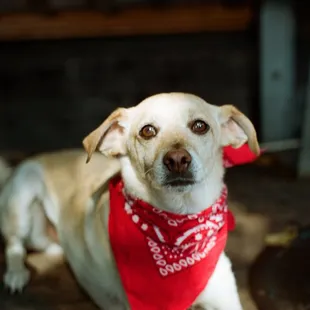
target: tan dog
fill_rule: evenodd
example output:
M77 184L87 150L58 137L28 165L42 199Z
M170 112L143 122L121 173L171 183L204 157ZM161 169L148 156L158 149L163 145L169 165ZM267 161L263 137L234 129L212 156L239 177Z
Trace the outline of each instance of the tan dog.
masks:
M137 106L129 109L118 109L100 126L84 140L84 146L88 154L89 165L83 165L81 155L72 160L67 157L66 164L52 164L44 157L34 159L20 168L0 197L2 208L2 230L7 242L6 254L8 267L5 282L13 289L20 289L27 281L29 276L23 264L24 254L24 240L30 240L30 246L54 252L55 246L46 241L41 216L30 217L33 198L38 198L51 222L56 225L65 255L77 279L99 307L105 309L130 309L111 250L108 230L109 202L108 180L119 171L119 162L126 192L150 204L156 208L178 214L194 214L205 210L217 200L222 191L224 170L222 160L222 146L229 145L237 147L248 141L250 147L254 153L259 154L259 149L255 131L251 122L233 106L215 107L193 95L178 93L156 95L145 100ZM209 310L242 310L229 260L223 252L207 285L193 304ZM96 149L111 159L95 154ZM62 156L56 155L63 161Z

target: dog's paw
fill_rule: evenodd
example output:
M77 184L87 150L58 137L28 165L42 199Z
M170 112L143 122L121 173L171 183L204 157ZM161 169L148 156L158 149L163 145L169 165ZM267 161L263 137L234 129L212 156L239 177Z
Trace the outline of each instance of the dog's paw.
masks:
M28 269L25 268L17 271L7 271L4 276L4 283L5 285L12 294L16 293L16 292L20 293L28 282L29 282L30 277L30 273Z

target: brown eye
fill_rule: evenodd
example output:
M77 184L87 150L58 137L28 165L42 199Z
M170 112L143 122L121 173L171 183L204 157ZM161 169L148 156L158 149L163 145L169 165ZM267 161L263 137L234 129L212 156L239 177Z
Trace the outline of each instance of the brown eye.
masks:
M193 122L191 126L191 129L193 133L201 135L206 133L209 129L210 128L208 124L201 120L197 120Z
M146 139L150 139L156 136L157 135L157 131L155 127L151 125L145 125L140 131L139 133L142 138Z

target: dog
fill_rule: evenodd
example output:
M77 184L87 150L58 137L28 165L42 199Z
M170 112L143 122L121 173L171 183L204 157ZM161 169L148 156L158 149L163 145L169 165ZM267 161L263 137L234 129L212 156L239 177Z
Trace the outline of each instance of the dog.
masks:
M96 129L83 140L88 164L82 163L83 155L58 156L59 160L67 163L56 166L43 156L30 160L19 168L13 176L0 197L2 232L6 241L7 271L4 280L11 289L21 289L29 280L29 273L23 264L27 242L36 249L59 253L60 247L46 240L43 215L56 227L61 246L68 262L78 282L100 308L114 310L137 309L184 309L195 307L211 310L242 310L230 261L224 252L229 220L226 203L226 189L223 181L224 173L222 148L227 145L237 148L247 142L254 155L260 152L254 127L248 118L232 105L225 105L220 107L209 104L197 96L181 93L154 94L133 108L118 108ZM25 190L15 190L22 186Z

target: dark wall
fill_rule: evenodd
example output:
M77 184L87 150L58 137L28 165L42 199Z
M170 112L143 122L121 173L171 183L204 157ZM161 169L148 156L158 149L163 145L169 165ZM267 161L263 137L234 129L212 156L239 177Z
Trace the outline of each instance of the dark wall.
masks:
M255 100L255 88L256 64L255 47L250 37L245 34L202 34L194 35L83 40L6 43L0 43L0 123L1 149L9 149L31 151L39 151L57 149L67 147L79 147L84 136L102 121L115 107L135 105L147 96L160 92L181 91L194 93L215 104L231 103L236 105L252 117L250 106Z

